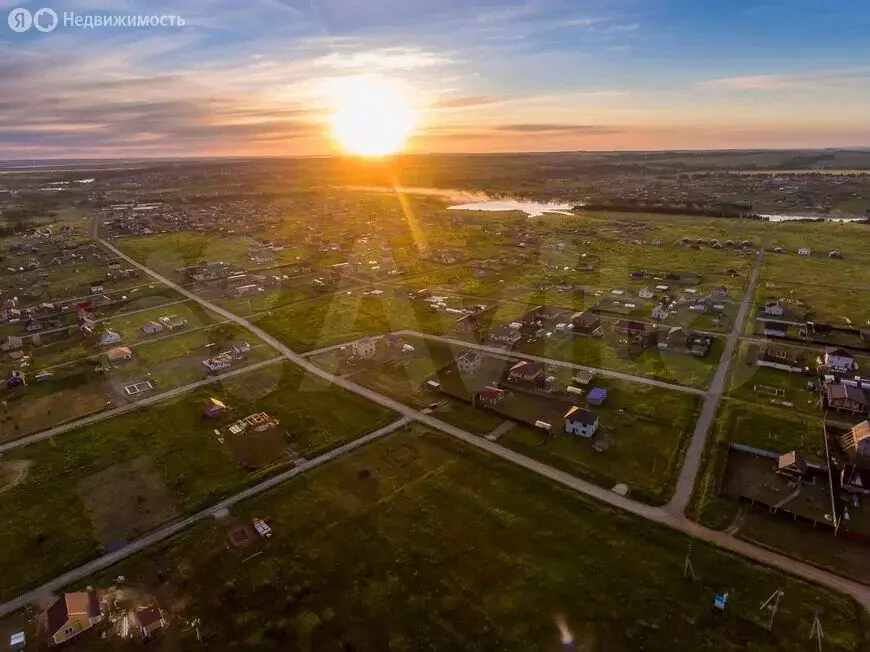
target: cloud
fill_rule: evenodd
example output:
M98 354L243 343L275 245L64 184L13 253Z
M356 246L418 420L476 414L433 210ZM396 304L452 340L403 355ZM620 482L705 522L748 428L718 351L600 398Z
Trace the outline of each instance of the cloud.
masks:
M524 133L568 133L592 135L599 135L619 133L619 130L615 128L590 125L558 124L550 124L521 123L517 124L512 124L500 125L493 128L497 131L503 132Z
M769 74L721 78L703 81L696 84L698 88L709 90L724 91L776 91L784 89L806 89L832 82L852 80L870 76L870 66L810 71L794 74Z
M640 26L638 23L630 23L628 24L611 24L602 29L603 32L609 34L622 34L636 32Z
M366 72L389 71L407 71L448 65L455 62L449 58L416 48L408 48L395 47L370 50L362 50L354 52L333 52L314 60L312 65L340 71L357 71Z

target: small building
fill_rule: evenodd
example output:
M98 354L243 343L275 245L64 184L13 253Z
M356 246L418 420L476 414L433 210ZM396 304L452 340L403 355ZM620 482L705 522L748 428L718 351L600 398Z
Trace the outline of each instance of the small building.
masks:
M26 381L25 377L23 373L17 370L10 371L5 380L5 384L8 389L12 389L26 385Z
M544 366L541 362L521 360L515 364L510 368L508 376L511 381L516 382L522 382L531 383L537 381L542 375L544 370Z
M647 299L652 299L654 296L654 292L648 288L643 288L637 292L637 293L640 298Z
M146 321L142 328L143 332L148 335L152 335L161 333L164 329L163 325L156 321Z
M603 405L607 398L608 394L607 390L603 388L595 388L591 389L587 396L587 404L595 406L599 406Z
M376 356L378 339L373 337L363 337L351 344L351 353L354 358L366 360L372 359Z
M600 331L601 327L600 319L597 314L588 311L574 313L571 317L572 330L576 333L593 334Z
M506 395L506 391L497 387L487 386L477 392L476 397L478 404L488 407L494 407L500 404L504 399Z
M227 406L220 400L214 397L207 399L203 410L206 417L213 418L219 416L227 411Z
M650 316L653 320L662 321L666 320L669 316L670 312L667 305L663 303L655 305L652 310Z
M516 329L511 328L508 326L501 326L492 330L489 337L490 341L512 347L518 343L522 338L521 333Z
M2 351L13 351L22 349L23 343L23 339L17 336L9 335L6 341L2 346Z
M779 301L767 301L764 305L764 313L769 315L780 316L784 315L784 308Z
M724 286L718 286L711 291L711 296L715 298L724 298L728 296L728 289Z
M797 373L803 371L804 364L802 360L796 355L783 348L771 346L767 346L762 348L756 360L756 365L762 367L766 367L789 372Z
M139 610L136 614L140 627L140 632L143 638L149 638L157 631L166 626L166 622L160 609L155 607L148 607Z
M859 456L863 457L870 456L870 422L864 421L855 426L847 433L840 438L840 443L841 447L846 454L854 457Z
M121 336L116 332L110 330L106 330L101 336L100 341L101 346L112 346L117 344L121 342Z
M828 253L828 258L831 259L843 259L844 257L842 253L836 250L833 250Z
M630 320L620 320L615 323L614 330L617 332L629 336L638 340L642 340L648 336L649 332L647 324L638 321Z
M49 608L46 615L48 633L52 641L56 646L78 636L102 621L103 617L96 594L92 589L85 592L66 593Z
M803 479L807 472L808 466L805 460L796 451L792 451L779 456L777 464L777 473L795 480Z
M848 373L858 368L854 358L846 351L840 348L834 348L830 347L825 349L824 363L829 372L844 373Z
M594 380L597 375L594 371L581 369L576 372L573 378L573 382L579 385L587 386Z
M564 416L566 433L583 437L588 438L592 437L598 429L600 419L597 414L589 410L575 406L568 410Z
M232 361L230 357L225 355L220 355L207 359L202 362L202 364L207 373L217 373L231 367Z
M809 256L812 254L812 250L809 248L804 247L798 249L797 254L803 256Z
M132 351L127 347L118 347L108 350L106 354L109 361L113 363L126 361L133 358Z
M482 357L475 352L468 352L457 359L456 361L459 372L463 375L470 375L475 373L481 368L482 362Z
M235 342L232 347L233 353L236 355L245 355L251 351L253 347L247 342Z
M825 384L825 399L827 407L841 411L856 414L867 414L868 410L868 402L864 390L855 386L832 383Z

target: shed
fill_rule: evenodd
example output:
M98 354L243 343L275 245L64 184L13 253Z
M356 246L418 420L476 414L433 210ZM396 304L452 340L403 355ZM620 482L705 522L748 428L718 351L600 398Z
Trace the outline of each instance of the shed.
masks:
M204 408L204 415L209 418L216 417L227 411L227 407L223 402L216 398L213 397L206 400Z
M606 401L608 394L607 390L603 388L595 387L588 393L587 398L587 403L591 405L600 406Z

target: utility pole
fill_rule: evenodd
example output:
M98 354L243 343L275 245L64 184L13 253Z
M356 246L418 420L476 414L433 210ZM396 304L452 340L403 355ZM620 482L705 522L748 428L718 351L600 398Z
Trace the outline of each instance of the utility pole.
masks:
M770 619L768 625L768 631L772 631L772 625L776 614L778 610L778 606L781 598L784 594L783 589L778 589L764 602L763 602L760 608L761 610L768 609L770 612Z
M689 549L685 558L684 567L684 571L683 578L685 579L687 575L691 574L692 581L697 581L697 577L696 577L690 557L692 548L692 543L690 540Z
M819 652L823 651L822 650L822 640L824 637L822 626L818 614L818 612L814 612L813 623L810 636L811 641L813 638L817 639L818 647Z

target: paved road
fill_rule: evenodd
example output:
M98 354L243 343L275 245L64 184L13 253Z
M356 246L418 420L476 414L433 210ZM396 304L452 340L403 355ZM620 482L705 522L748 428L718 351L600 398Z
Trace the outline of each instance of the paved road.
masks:
M290 360L312 374L393 410L409 419L414 420L450 435L470 445L512 462L581 493L633 514L667 526L757 561L773 566L797 576L843 592L854 598L870 612L870 587L734 538L724 533L707 529L668 509L652 507L615 494L603 488L546 465L446 423L430 415L425 415L407 406L343 378L337 377L315 366L253 324L197 296L142 265L105 241L100 242L129 263L203 306L247 328ZM743 323L751 293L748 289L736 322ZM690 482L683 478L684 485L688 482L691 489L700 459L700 450L692 466ZM760 260L756 261L750 281L750 289L755 286ZM729 341L731 350L739 334L739 327L736 323ZM706 431L700 443L703 450Z
M82 580L128 557L176 534L207 518L215 517L239 502L260 494L298 475L344 455L388 434L404 426L410 421L406 418L401 418L378 430L295 467L238 493L180 521L167 525L136 540L121 549L103 556L64 574L47 583L0 606L0 618L59 590L68 585Z
M550 366L558 366L575 370L583 370L590 371L602 376L659 387L665 389L705 396L706 392L704 390L614 371L533 355L506 350L496 347L478 344L446 336L441 336L406 330L400 330L393 333L397 335L411 336L474 349L494 355L515 359L524 359L542 362Z
M689 446L687 450L673 496L665 508L671 514L682 516L691 499L711 426L714 422L721 396L724 391L735 347L740 338L754 293L764 251L762 246L756 258L743 299L741 303L731 331L728 336L715 373L709 388Z
M283 362L283 358L278 357L211 377L157 394L151 395L138 401L104 411L43 431L26 436L0 445L0 454L24 446L48 439L75 429L178 396L203 386L256 370L279 362Z

